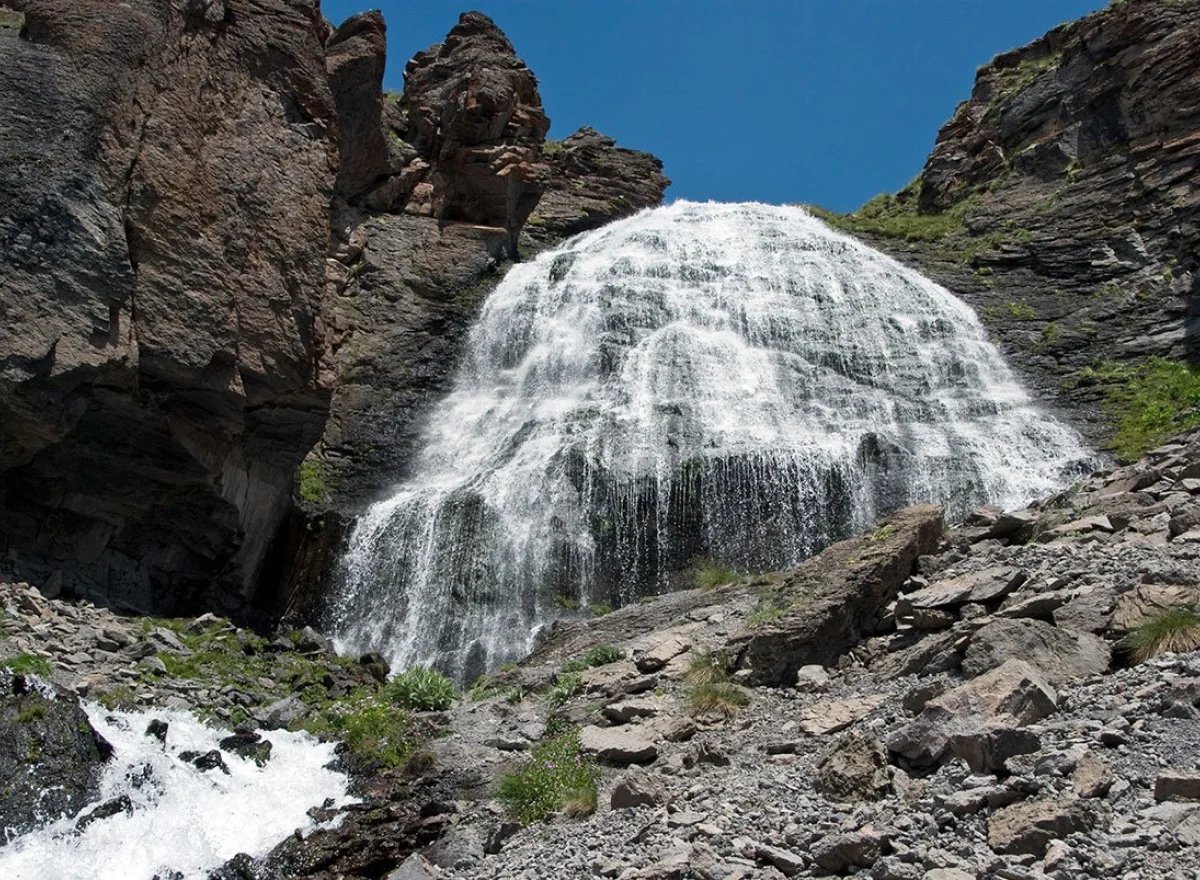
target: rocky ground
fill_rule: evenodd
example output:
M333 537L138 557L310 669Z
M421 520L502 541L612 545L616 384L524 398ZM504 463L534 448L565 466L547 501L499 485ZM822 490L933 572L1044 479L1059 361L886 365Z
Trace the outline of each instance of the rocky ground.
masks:
M342 753L363 798L332 826L286 841L265 860L233 862L214 877L771 877L861 873L876 878L1193 877L1200 866L1200 654L1167 654L1134 664L1122 639L1147 613L1193 599L1200 576L1200 435L1198 431L1130 466L1097 474L1068 491L1022 511L981 510L965 525L944 531L938 507L907 508L867 534L838 544L796 569L673 594L593 619L563 623L525 664L495 674L445 712L416 712L403 760L386 763L366 751ZM210 616L185 622L129 617L11 583L0 588L4 613L0 656L51 664L53 683L69 692L108 702L193 708L232 728L308 727L327 737L344 733L320 722L340 707L377 696L384 671L375 658L337 658L319 633L304 629L269 639ZM583 818L557 813L522 827L495 798L498 777L528 764L540 744L573 728L599 775L596 812ZM703 701L705 672L723 697Z

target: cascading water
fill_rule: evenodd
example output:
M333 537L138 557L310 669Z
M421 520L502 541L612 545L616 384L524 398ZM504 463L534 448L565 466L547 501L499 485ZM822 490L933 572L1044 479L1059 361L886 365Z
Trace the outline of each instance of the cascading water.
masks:
M453 391L431 415L412 478L359 519L350 540L331 622L343 648L383 651L397 667L433 662L462 680L528 651L539 627L554 617L563 598L619 603L668 586L671 575L703 556L746 570L786 567L906 502L939 501L957 514L982 501L1013 506L1060 486L1088 457L1076 434L1034 407L967 306L933 283L793 207L678 202L585 234L510 271L483 307Z
M71 880L85 876L94 880L147 880L151 878L202 878L240 852L260 857L297 829L316 827L306 811L332 798L337 807L350 802L347 777L327 767L334 759L334 744L320 744L307 734L273 730L267 736L273 747L270 759L261 767L242 757L224 753L228 774L217 770L204 772L181 758L183 751L210 752L227 733L203 725L186 711L110 711L95 703L84 705L92 725L114 748L101 780L102 802L124 795L129 798L128 810L78 827L76 817L64 817L0 846L0 876L8 880ZM165 743L146 734L151 718L168 722ZM86 817L95 808L87 807L80 814Z

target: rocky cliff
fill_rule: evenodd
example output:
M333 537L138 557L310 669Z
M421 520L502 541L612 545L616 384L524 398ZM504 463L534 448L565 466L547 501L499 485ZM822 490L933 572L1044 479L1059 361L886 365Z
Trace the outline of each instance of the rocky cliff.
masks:
M1083 19L1063 25L1028 46L1000 55L979 70L973 92L939 133L936 145L918 179L901 193L875 199L853 215L833 216L831 221L928 274L975 306L1005 351L1048 399L1062 405L1094 440L1110 439L1095 380L1111 362L1132 364L1152 355L1189 363L1197 359L1200 306L1196 258L1200 234L1200 192L1195 183L1200 144L1200 6L1168 0L1124 0Z
M0 523L7 569L31 581L141 611L243 610L256 599L264 563L290 565L294 541L270 561L267 552L291 508L298 464L320 440L319 451L301 470L300 494L333 511L359 504L403 473L418 410L445 385L458 343L491 279L516 255L520 230L548 186L566 216L618 216L658 202L668 181L660 175L618 199L600 182L607 156L638 157L593 133L583 172L546 162L542 147L548 126L534 77L490 19L468 12L444 41L409 62L404 95L384 95L385 25L379 13L358 14L335 30L314 3L139 0L119 7L76 0L13 0L0 28L0 58L9 74L0 101L0 199L8 208L0 219L4 336L0 341ZM604 200L572 183L585 172Z

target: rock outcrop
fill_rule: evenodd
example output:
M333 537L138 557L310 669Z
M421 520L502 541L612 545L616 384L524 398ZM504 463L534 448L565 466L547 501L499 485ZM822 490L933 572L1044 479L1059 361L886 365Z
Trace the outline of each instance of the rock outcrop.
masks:
M330 394L318 379L320 294L338 152L338 121L326 77L323 41L327 27L315 5L277 0L104 4L51 0L11 0L25 16L22 30L0 29L0 57L7 75L0 99L0 261L3 283L0 395L0 525L9 559L23 577L40 582L59 569L68 589L136 609L239 608L251 600L263 555L288 504L295 466L323 429Z
M1128 0L1054 30L1028 46L1002 54L980 68L972 94L940 131L935 147L918 179L905 192L869 204L857 214L834 220L904 262L910 263L973 305L1005 351L1047 399L1059 403L1094 440L1108 439L1098 388L1086 369L1101 361L1132 362L1150 355L1193 362L1197 357L1200 190L1195 184L1200 154L1200 107L1193 98L1200 87L1200 7L1193 3Z

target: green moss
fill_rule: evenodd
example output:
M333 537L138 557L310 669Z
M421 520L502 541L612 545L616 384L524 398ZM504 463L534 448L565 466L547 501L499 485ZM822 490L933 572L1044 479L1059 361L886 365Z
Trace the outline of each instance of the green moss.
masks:
M1025 300L1015 301L1010 300L1004 303L1005 310L1010 317L1021 320L1030 320L1036 318L1036 311Z
M137 705L137 699L132 689L126 685L122 685L96 695L96 699L101 705L110 710L131 708Z
M301 463L298 474L298 487L300 498L304 501L310 503L322 503L328 499L328 491L324 463L318 459L308 458Z
M609 664L624 659L626 655L624 651L611 645L599 645L590 649L580 657L570 660L563 664L559 671L563 673L581 672L587 669Z
M1104 363L1084 371L1081 379L1100 384L1104 390L1108 412L1117 429L1111 447L1122 460L1131 461L1180 432L1200 424L1200 373L1191 365L1155 357L1137 364Z
M543 145L543 153L546 155L553 155L565 150L565 143L561 141L547 139Z
M610 604L602 602L589 602L586 607L586 611L594 617L601 617L612 613L614 609Z
M14 674L21 675L35 674L47 678L53 674L53 667L48 660L40 656L28 653L23 653L4 659L0 659L0 667L8 670Z
M848 232L876 235L881 237L917 241L939 241L953 234L968 234L964 219L966 213L973 204L973 199L965 199L948 210L935 213L923 213L918 210L919 184L915 182L896 194L882 194L870 200L855 212L844 214L829 211L813 205L805 205L806 209L835 228Z
M25 22L25 17L24 13L14 11L6 7L0 6L0 28L4 28L19 29L23 27Z
M522 822L542 821L552 812L570 807L568 812L578 815L585 815L595 808L599 771L590 758L581 754L577 731L568 731L532 748L528 765L516 771L504 774L497 780L496 797L505 807L511 817Z
M539 227L545 227L547 223L546 219L535 212L529 215L527 222L530 226Z
M16 717L18 723L25 724L44 719L46 715L46 710L44 705L40 700L26 706L19 711Z

